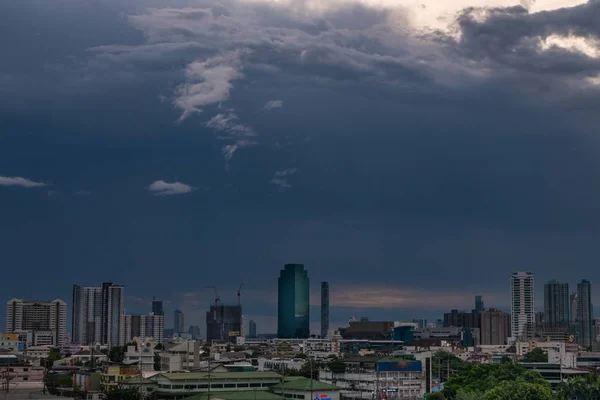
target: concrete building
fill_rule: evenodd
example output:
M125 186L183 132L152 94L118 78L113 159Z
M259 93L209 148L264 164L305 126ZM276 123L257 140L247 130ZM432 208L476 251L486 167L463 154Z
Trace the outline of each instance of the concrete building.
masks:
M174 333L180 335L185 332L184 331L184 314L181 310L177 309L174 312L174 326L173 324Z
M569 328L570 323L570 308L569 285L568 283L563 283L556 280L552 280L544 285L544 316L543 325L545 329Z
M157 343L163 343L164 323L164 315L157 315L151 314L149 315L122 315L120 326L121 330L118 344L122 346L130 342L135 338L150 338Z
M280 274L278 281L278 329L277 336L281 338L306 338L310 336L309 280L307 272L302 264L286 264Z
M242 309L241 305L211 305L209 310L206 314L206 328L207 342L217 341L226 342L236 343L236 338L242 336Z
M593 307L591 299L591 283L587 280L583 280L577 284L577 316L576 320L577 338L579 344L586 348L592 345L593 339Z
M48 337L41 334L43 332L49 333L51 345L60 346L66 344L67 338L66 330L67 318L67 308L66 304L63 300L59 299L47 302L39 301L27 301L20 299L12 299L6 303L6 333L28 333L34 336L39 332L41 337Z
M194 341L181 341L177 342L170 342L164 343L164 350L160 352L161 366L161 371L181 371L195 369L200 367L200 342Z
M512 342L518 339L529 339L533 337L535 324L535 306L534 277L532 272L516 272L511 275L511 328L512 336L510 340Z
M508 313L492 308L481 312L481 332L480 330L481 338L481 345L503 345L507 343L509 331L509 318Z
M328 333L329 329L329 282L322 282L321 285L321 333L320 338L327 338Z
M247 337L250 338L257 338L257 326L255 321L251 319L248 324L248 333Z
M74 285L73 289L72 341L77 344L86 345L94 343L100 343L104 345L118 345L120 338L120 330L121 316L124 312L124 287L120 285L115 285L111 282L103 282L101 287L87 287Z
M153 296L152 305L152 313L155 315L159 315L164 316L163 302L162 300L158 300L154 297Z
M110 391L119 387L123 381L131 377L138 377L140 372L139 371L137 365L131 365L123 363L106 363L102 365L101 386L103 391Z
M154 348L153 343L149 341L145 342L144 340L137 340L137 349L135 345L131 345L127 346L127 350L124 356L124 363L128 364L137 363L139 370L143 372L149 372L154 371Z

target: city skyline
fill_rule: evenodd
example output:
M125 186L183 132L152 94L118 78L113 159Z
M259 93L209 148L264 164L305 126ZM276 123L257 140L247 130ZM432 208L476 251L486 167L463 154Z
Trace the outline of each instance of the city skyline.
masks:
M331 281L331 325L359 315L431 318L450 308L471 308L473 295L484 295L487 307L508 307L506 276L515 270L530 270L539 282L585 279L599 283L597 239L600 228L600 189L591 183L600 180L596 127L600 125L600 67L597 61L599 28L588 19L600 12L600 2L579 0L336 1L302 2L298 9L285 1L162 0L153 5L144 0L66 1L58 7L51 1L0 1L3 23L3 61L0 65L0 235L2 263L13 275L0 281L0 291L8 298L69 299L72 284L111 281L126 285L126 312L145 313L153 295L163 300L168 326L172 326L173 308L181 308L189 322L200 323L212 296L203 285L214 285L233 302L238 284L244 282L244 313L256 319L259 329L274 330L273 273L288 261L309 265L312 282ZM311 285L311 303L318 305L318 287ZM311 320L318 322L318 308L310 308ZM593 293L592 303L600 303L600 293Z

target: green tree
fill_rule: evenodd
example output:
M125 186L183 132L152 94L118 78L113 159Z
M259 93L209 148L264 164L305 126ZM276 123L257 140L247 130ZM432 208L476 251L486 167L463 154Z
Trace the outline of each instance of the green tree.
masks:
M327 367L334 373L344 373L346 370L346 364L340 361L335 360L327 364Z
M483 400L552 400L553 398L551 389L548 383L543 384L520 381L505 381L500 383L493 388L485 392L483 396Z
M159 354L154 354L154 370L156 371L160 371L161 369L161 359Z
M520 365L509 362L501 364L467 365L460 372L452 376L444 385L444 394L447 398L454 399L459 391L484 394L488 391L495 388L504 382L519 382L537 384L549 387L549 384L543 379L539 373L533 371L529 371Z
M125 354L123 347L119 346L115 346L110 349L108 356L109 360L113 362L123 362L124 358L124 352Z
M427 400L446 400L446 397L440 392L434 392L427 395Z
M437 351L433 356L432 361L433 375L440 375L440 379L445 382L449 379L449 377L461 371L467 364L457 356L449 352L443 351Z
M154 348L156 350L164 350L164 347L162 343L158 343Z
M126 389L120 387L103 393L104 400L140 400L140 395L138 388L128 388Z
M523 358L523 362L534 362L547 363L548 361L548 356L546 352L542 349L540 348L535 348L527 353Z

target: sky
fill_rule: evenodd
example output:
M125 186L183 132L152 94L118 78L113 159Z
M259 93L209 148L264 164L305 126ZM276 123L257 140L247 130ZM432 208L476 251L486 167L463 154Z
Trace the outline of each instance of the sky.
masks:
M399 0L13 0L0 2L0 256L2 297L47 300L62 298L71 303L71 285L98 286L103 280L125 285L127 313L149 313L152 296L165 300L167 327L176 308L184 310L187 324L205 328L204 313L215 297L209 286L216 286L223 303L236 303L239 284L245 317L256 320L259 333L276 331L277 276L285 263L304 263L312 284L312 332L319 332L319 282L330 281L332 327L344 325L350 317L377 319L437 318L451 308L472 309L476 294L482 294L487 306L507 308L511 271L532 271L537 279L537 309L543 308L542 283L554 278L575 284L580 279L600 282L600 137L600 1L558 0ZM592 298L600 303L600 289Z

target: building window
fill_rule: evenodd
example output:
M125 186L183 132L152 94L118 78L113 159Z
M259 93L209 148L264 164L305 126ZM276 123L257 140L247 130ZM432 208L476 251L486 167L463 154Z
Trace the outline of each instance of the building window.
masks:
M258 388L261 387L261 383L250 383L250 387L254 388Z
M236 386L239 388L248 388L249 386L249 384L247 383L240 383Z
M172 385L172 389L183 389L183 385Z
M198 387L195 385L185 385L185 389L188 390L195 389Z
M235 388L236 386L236 384L224 384L224 388Z

